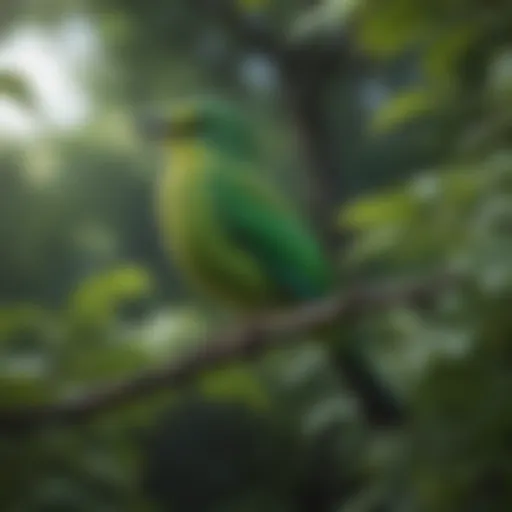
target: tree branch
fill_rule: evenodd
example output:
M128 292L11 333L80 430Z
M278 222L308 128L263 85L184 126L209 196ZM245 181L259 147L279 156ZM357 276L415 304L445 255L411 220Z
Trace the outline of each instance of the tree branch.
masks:
M258 322L210 338L180 357L176 357L160 367L150 369L126 380L106 385L77 397L44 405L0 409L0 430L15 433L50 425L73 425L157 391L179 386L189 381L199 374L237 360L252 357L269 348L293 341L295 335L302 335L314 329L330 323L335 320L352 319L368 310L390 307L399 303L416 303L435 296L458 281L457 277L450 274L444 274L421 281L403 284L382 284L357 288L341 296L335 296L316 302L301 305L294 309L270 315Z
M339 153L339 137L334 133L328 103L334 86L338 86L341 78L352 74L368 64L365 58L355 50L351 39L351 27L347 26L333 30L314 32L293 40L274 28L264 13L246 12L231 0L195 0L201 5L210 7L209 17L217 20L234 35L240 47L248 53L264 53L277 64L281 76L283 95L294 123L308 169L307 175L310 211L316 231L323 243L325 254L337 269L336 261L339 251L349 238L350 233L340 231L334 223L333 214L348 191L346 163ZM331 359L338 373L343 376L357 393L364 407L367 419L375 428L399 424L403 421L405 406L373 369L364 356L356 350L335 349L331 354Z

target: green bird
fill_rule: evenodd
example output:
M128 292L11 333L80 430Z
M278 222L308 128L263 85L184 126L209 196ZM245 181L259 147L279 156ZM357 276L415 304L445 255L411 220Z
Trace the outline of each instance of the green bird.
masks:
M231 312L252 315L324 296L335 287L334 271L312 229L295 208L266 181L258 170L257 145L251 124L243 115L230 105L219 101L199 100L180 104L167 116L153 119L147 129L161 141L166 169L159 183L157 203L158 218L165 245L186 281L200 294ZM386 409L394 408L358 352L346 346L342 352L343 371L364 400L371 400Z

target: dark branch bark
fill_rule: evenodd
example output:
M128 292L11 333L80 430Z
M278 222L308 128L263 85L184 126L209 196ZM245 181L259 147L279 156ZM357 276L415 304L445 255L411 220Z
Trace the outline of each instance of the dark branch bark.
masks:
M442 275L419 282L404 284L365 286L343 295L300 306L292 310L271 315L257 323L207 339L192 351L173 359L160 367L151 369L121 382L108 384L77 397L44 405L0 409L0 431L19 433L50 425L73 425L157 391L180 386L201 373L231 362L259 354L270 347L295 340L294 335L301 335L318 327L329 324L334 320L353 319L361 313L372 309L389 307L403 302L412 303L433 297L455 283L457 278L451 275Z
M338 249L342 241L340 231L334 223L334 213L338 205L338 192L344 186L343 163L339 161L339 157L328 117L328 110L326 103L330 90L339 75L346 69L349 50L347 42L342 36L325 38L319 41L307 41L284 48L280 55L280 67L285 89L285 93L303 148L305 158L308 163L309 175L310 204L317 230L323 240L325 246L332 254Z

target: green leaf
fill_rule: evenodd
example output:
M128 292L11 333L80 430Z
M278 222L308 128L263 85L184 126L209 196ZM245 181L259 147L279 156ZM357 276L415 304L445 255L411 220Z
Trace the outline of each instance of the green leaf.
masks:
M264 12L268 9L270 3L269 0L238 0L237 3L238 7L242 12L250 15L255 13L258 14Z
M357 240L346 254L344 259L347 264L358 263L379 258L381 261L384 256L391 258L396 258L398 251L406 237L402 226L391 225L366 232L359 236Z
M412 44L425 38L430 28L430 20L424 16L420 5L415 2L400 0L379 3L373 2L366 2L361 27L357 35L358 43L362 50L377 57L388 58L392 57L407 49Z
M6 97L11 100L15 101L25 106L33 106L34 100L33 93L25 78L21 77L20 75L8 70L0 70L0 97Z
M412 216L416 210L413 198L405 190L399 189L387 193L366 197L355 201L344 207L339 216L339 224L344 228L359 230L364 230L400 222Z
M48 314L44 310L36 306L30 305L15 305L0 309L0 345L5 344L9 344L15 337L21 333L32 332L39 329L48 322Z
M93 276L81 284L70 300L70 315L73 320L86 325L105 325L112 320L118 308L123 302L137 299L150 295L154 288L153 279L145 269L135 266L124 266L105 273Z
M394 97L378 110L371 123L371 131L378 133L384 133L400 127L409 122L414 120L418 117L427 113L435 107L436 103L430 92L427 89L421 88L410 89Z
M425 262L437 259L459 249L468 237L469 216L477 200L489 192L492 173L483 174L478 166L432 169L421 174L401 187L388 192L363 198L345 207L339 217L340 227L360 233L350 251L345 254L345 261L354 263L376 258L389 258L393 261Z
M119 345L111 346L107 345L94 349L88 350L84 348L79 352L71 354L72 357L67 358L65 366L61 371L61 376L73 382L79 384L91 381L107 381L128 376L149 365L151 360L139 347Z
M246 403L258 408L265 408L269 406L269 397L266 389L254 373L248 368L240 364L235 364L225 369L219 370L212 373L201 378L200 383L200 388L205 395L219 399L224 399L231 398L240 399Z
M131 327L129 337L135 340L143 340L141 348L152 358L168 357L192 347L191 345L200 343L208 331L208 323L203 311L189 307L179 307L174 305L170 308L153 314L136 328Z
M495 101L499 101L502 106L501 100L512 100L512 47L509 47L496 55L490 64L488 83L489 93Z
M49 381L47 372L39 373L41 372L22 372L26 375L21 374L17 375L8 360L6 366L10 366L10 368L2 368L2 376L0 379L0 405L25 405L43 403L53 396L55 391L54 384ZM5 371L7 369L11 370L11 374L7 375Z
M362 4L362 0L326 0L322 3L316 5L295 19L290 30L290 37L293 39L302 39L315 34L319 32L335 28L339 30L339 27L348 23L354 18Z
M458 26L449 28L446 33L436 37L434 41L429 47L423 59L423 67L428 77L436 81L453 81L453 76L457 70L456 65L457 61L461 58L470 45L480 33L478 25L465 23Z

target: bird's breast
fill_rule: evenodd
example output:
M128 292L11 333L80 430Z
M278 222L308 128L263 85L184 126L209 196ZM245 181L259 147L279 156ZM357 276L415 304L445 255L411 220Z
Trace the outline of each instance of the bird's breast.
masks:
M173 259L176 267L196 290L226 304L236 304L245 307L268 302L269 282L252 255L247 253L230 234L223 222L218 210L219 205L215 198L214 190L220 164L215 154L211 154L206 151L192 151L184 149L173 153L172 164L163 177L158 190L159 217L165 244Z
M194 147L173 148L171 164L164 174L158 186L158 202L159 216L165 245L180 266L186 266L194 256L198 239L198 235L207 217L205 195L207 167L204 163L200 150Z

